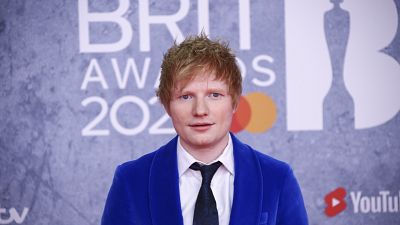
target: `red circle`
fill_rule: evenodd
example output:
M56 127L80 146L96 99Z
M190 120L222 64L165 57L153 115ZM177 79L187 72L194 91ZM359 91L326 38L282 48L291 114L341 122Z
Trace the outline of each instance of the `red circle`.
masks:
M245 128L248 124L251 118L251 108L249 103L246 99L245 97L241 96L235 113L234 113L230 130L231 132L235 133L239 132Z

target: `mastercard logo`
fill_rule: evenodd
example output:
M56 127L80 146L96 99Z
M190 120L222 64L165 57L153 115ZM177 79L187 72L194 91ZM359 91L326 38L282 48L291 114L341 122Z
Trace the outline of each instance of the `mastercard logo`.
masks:
M252 133L259 133L264 132L271 128L275 122L277 118L277 108L275 103L270 96L265 95L264 93L258 92L254 92L240 97L239 103L235 113L234 112L231 128L230 130L235 133L245 130Z

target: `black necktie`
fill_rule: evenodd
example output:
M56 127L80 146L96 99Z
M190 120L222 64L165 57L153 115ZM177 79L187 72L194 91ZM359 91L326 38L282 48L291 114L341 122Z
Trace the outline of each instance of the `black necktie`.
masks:
M217 206L216 208L216 202L210 186L213 177L215 173L222 163L219 161L209 165L205 165L201 166L200 164L196 162L189 167L194 170L199 170L202 175L202 182L197 198L194 212L193 225L219 225Z

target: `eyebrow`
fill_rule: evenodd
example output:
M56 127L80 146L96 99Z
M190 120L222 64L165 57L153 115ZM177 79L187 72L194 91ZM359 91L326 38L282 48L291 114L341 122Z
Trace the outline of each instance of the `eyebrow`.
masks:
M224 88L211 88L206 91L208 92L217 92L224 93L228 93L228 91L223 89Z
M208 93L213 92L227 93L229 92L228 90L224 90L224 88L207 88L206 92ZM190 90L186 90L185 88L181 89L175 89L174 93L179 94L193 94L194 92Z

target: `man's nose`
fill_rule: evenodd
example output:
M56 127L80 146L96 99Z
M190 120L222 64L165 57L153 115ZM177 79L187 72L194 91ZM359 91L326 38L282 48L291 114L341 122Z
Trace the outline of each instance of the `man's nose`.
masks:
M209 111L209 110L206 100L202 98L197 98L194 104L193 111L193 115L198 116L204 116L208 115Z

